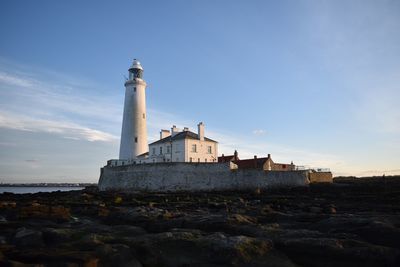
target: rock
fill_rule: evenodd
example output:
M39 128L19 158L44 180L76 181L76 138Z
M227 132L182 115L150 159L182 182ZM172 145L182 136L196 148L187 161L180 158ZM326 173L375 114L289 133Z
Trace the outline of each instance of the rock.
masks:
M42 232L25 228L23 227L24 228L19 228L16 233L13 240L15 245L18 247L40 247L44 245L42 236Z
M16 206L16 202L12 201L0 201L0 209L5 209L16 208L17 204Z
M372 221L367 225L362 227L358 227L351 229L347 229L346 233L347 232L354 233L361 237L365 240L370 242L374 244L386 246L396 248L400 248L400 229L389 224L384 222L378 221Z
M276 189L267 190L258 195L252 191L246 192L156 193L136 193L132 195L119 192L110 193L81 191L28 194L0 194L0 266L13 266L29 264L40 266L134 266L193 267L208 266L218 267L237 266L259 267L264 266L328 266L366 266L400 266L400 217L398 213L400 200L400 182L382 190L377 186L311 186L306 188ZM75 217L71 219L60 219L68 210ZM115 203L116 197L122 197L122 203ZM335 213L336 207L340 207L340 213ZM58 211L52 207L61 207Z
M100 258L100 262L99 262L101 266L118 266L125 267L123 266L130 267L142 267L142 265L133 255L131 250L129 246L121 244L114 244L110 245L104 245L99 247L96 251Z
M121 204L123 201L122 197L118 196L116 198L115 196L114 203L115 204Z
M366 243L353 240L343 240L328 238L296 238L294 239L289 239L276 241L276 247L287 255L297 263L303 266L341 266L346 267L355 266L361 263L365 266L397 266L399 258L399 251L383 247L373 246Z
M286 256L273 249L272 242L265 239L261 240L244 236L229 236L222 233L216 233L209 235L204 235L196 231L185 232L185 228L178 231L156 234L151 234L142 236L137 239L132 240L129 246L134 248L138 253L139 260L146 266L164 266L168 267L177 266L261 266L295 266Z
M72 229L66 229L64 228L60 229L50 228L46 228L42 230L44 240L47 245L51 245L58 244L64 242L69 241L73 239L73 235L77 233L78 232Z
M313 206L314 207L310 207L309 210L311 213L321 213L323 209L322 208Z
M323 219L309 226L311 228L309 229L314 229L323 232L333 232L331 231L340 232L347 232L352 230L352 229L361 227L366 226L371 222L371 219L352 216L336 216L338 215Z
M127 225L117 225L112 227L113 233L113 234L126 237L130 237L142 235L146 234L146 231L142 228L137 226Z
M21 208L19 216L21 218L35 218L46 219L62 221L68 221L71 217L70 211L69 209L62 206L58 206L44 205L34 202L29 206Z
M272 207L270 206L272 205L267 204L263 206L260 213L263 215L273 213L274 211Z
M7 221L7 219L5 217L1 216L0 217L0 225L2 223L6 223Z
M257 219L252 217L240 214L233 214L228 216L227 221L228 223L243 224L253 224L257 222Z
M337 211L335 207L329 207L326 212L330 214L336 214Z

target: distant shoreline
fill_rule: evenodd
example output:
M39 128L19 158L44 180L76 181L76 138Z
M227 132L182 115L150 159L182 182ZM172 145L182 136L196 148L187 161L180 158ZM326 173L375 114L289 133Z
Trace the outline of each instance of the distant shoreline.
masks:
M5 184L0 184L0 187L80 187L93 186L97 186L97 183L17 183L13 184L9 183L3 183Z

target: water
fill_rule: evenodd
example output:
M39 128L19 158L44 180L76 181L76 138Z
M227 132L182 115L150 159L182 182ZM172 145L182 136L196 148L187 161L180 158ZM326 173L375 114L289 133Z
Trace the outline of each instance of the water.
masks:
M84 187L66 187L68 186L62 187L42 187L21 186L17 187L0 187L0 194L6 192L10 192L16 194L34 193L43 192L65 191L80 190L84 189Z

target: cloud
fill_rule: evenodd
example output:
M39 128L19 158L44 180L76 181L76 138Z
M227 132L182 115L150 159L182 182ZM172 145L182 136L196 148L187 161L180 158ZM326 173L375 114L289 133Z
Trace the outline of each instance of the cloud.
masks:
M99 86L93 85L87 86L84 81L80 86L79 82L73 79L68 80L64 77L57 80L58 76L54 72L50 75L34 73L26 73L17 69L13 69L10 73L2 72L1 69L5 66L0 66L0 105L3 110L12 111L15 113L28 115L32 117L57 120L61 117L67 118L74 117L74 121L78 121L82 124L100 124L105 126L109 126L113 129L122 113L122 101L118 104L117 99L112 96L92 93L92 87L99 88Z
M77 124L76 123L55 121L39 119L7 113L0 112L0 127L5 128L19 130L23 131L38 132L42 132L56 134L66 138L77 140L86 140L91 142L95 141L110 142L115 142L119 138L111 134Z
M255 129L257 130L253 130L252 133L255 135L262 135L266 134L266 131L261 129Z
M18 76L3 72L0 72L0 83L4 83L6 84L19 86L24 87L30 87L33 85L32 80L24 78L18 77Z
M25 162L34 163L36 163L40 161L36 159L35 159L26 159Z
M17 143L9 142L0 142L0 146L9 147L16 147L17 145Z

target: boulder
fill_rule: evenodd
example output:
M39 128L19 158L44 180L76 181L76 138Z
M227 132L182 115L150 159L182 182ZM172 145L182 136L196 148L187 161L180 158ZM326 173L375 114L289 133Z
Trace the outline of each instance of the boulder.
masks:
M13 239L13 243L18 247L26 248L27 247L40 247L44 245L43 239L42 232L36 230L28 229L23 227L18 229L17 230Z

